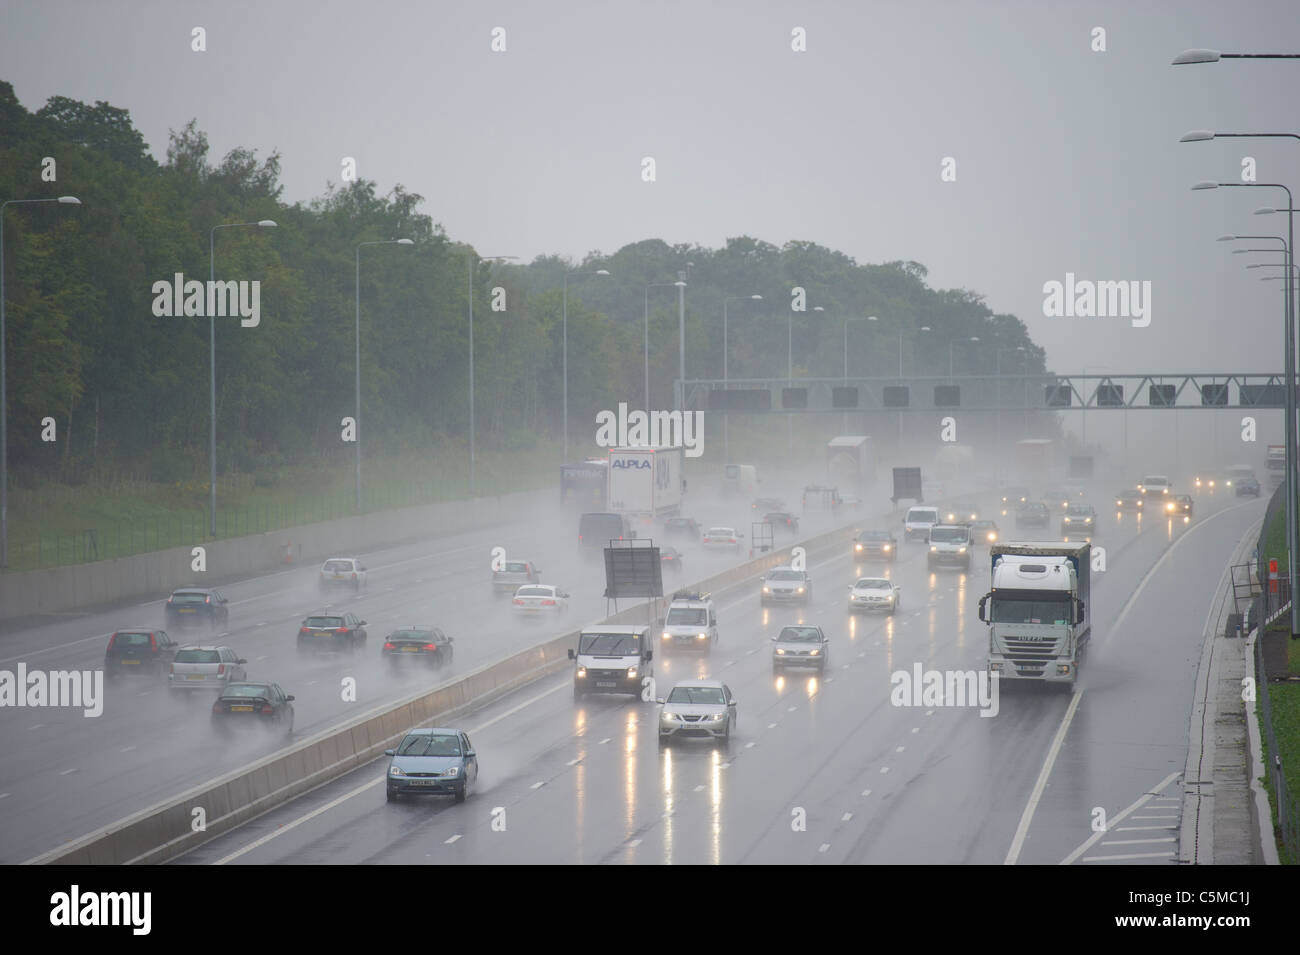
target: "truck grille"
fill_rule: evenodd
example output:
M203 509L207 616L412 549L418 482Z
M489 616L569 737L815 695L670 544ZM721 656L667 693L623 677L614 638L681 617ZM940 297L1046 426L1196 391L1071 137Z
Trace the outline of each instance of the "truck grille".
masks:
M1056 641L1040 641L1011 638L1004 638L1005 654L1013 663L1019 676L1032 677L1042 676L1047 665L1056 658Z

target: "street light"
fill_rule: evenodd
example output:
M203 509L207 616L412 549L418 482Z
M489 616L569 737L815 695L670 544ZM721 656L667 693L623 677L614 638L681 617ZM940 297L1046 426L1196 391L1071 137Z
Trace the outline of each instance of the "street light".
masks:
M652 288L685 286L681 281L675 282L652 283L645 286L644 293L644 374L645 403L644 408L648 414L650 405L648 346L648 321L649 317L648 306L648 291Z
M7 552L7 391L6 383L5 322L3 217L4 208L11 204L30 204L52 202L61 204L80 205L80 200L73 195L46 199L13 199L0 203L0 568L8 567Z
M473 328L474 269L475 253L471 247L467 254L469 277L468 295L469 325L469 430L470 470L469 481L470 497L476 496L476 442L474 388L474 341ZM518 256L477 256L480 261L514 260ZM409 244L411 240L398 240L399 244L404 243Z
M1300 58L1300 54L1257 54L1223 53L1215 50L1198 48L1184 51L1174 58L1171 65L1181 65L1211 63L1219 62L1220 59L1233 59L1237 58L1250 59L1277 59Z
M355 411L353 434L356 452L355 459L355 505L357 514L361 514L361 433L360 429L361 409L360 309L359 260L361 247L385 244L414 245L411 239L369 241L358 244L355 251Z
M563 463L568 463L568 413L567 390L568 381L567 376L567 281L570 276L608 276L610 271L603 269L591 271L571 271L565 273L562 288L562 334L563 396L562 400L563 410Z
M956 343L956 339L949 342L949 355L950 359L949 378L950 383L953 376L953 347ZM967 341L974 342L980 342L979 338L975 336L971 336Z
M854 321L877 321L876 316L866 317L849 316L845 319L843 325L843 338L844 368L843 379L847 387L848 373L848 352L847 329L849 322ZM842 412L842 431L847 433L847 411Z
M723 348L724 370L724 392L726 388L726 383L729 379L728 372L728 303L733 300L739 301L746 299L753 301L762 301L762 294L752 294L748 296L724 296L724 337ZM724 411L723 415L724 435L724 463L729 462L729 413Z
M216 537L216 524L215 520L217 475L216 452L215 347L215 323L214 316L210 314L210 444L209 448L210 466L210 536ZM252 222L220 224L210 229L210 281L215 283L215 232L219 229L240 227L277 228L277 223L269 218Z

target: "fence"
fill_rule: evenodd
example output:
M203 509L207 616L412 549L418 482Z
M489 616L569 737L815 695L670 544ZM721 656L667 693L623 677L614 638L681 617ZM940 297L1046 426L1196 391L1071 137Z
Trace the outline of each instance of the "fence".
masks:
M1252 604L1251 617L1259 629L1255 643L1255 679L1265 748L1264 761L1276 808L1275 827L1279 843L1291 862L1300 861L1300 806L1289 791L1274 728L1268 668L1265 663L1265 633L1269 624L1290 610L1291 598L1289 581L1284 574L1275 582L1268 579L1266 544L1270 528L1279 510L1285 504L1279 487L1270 500L1257 544L1257 572L1262 591Z

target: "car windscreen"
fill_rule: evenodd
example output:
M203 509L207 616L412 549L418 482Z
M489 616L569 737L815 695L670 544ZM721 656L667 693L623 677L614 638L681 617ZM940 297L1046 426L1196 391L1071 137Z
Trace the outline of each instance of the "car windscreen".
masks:
M890 581L886 579L872 578L860 578L855 585L855 589L864 590L889 590L891 587Z
M667 699L667 703L690 704L709 704L720 705L724 703L723 691L717 687L707 687L675 686Z
M1087 506L1076 506L1070 506L1067 510L1067 515L1073 517L1077 516L1082 517L1089 517L1093 515L1093 511L1091 507Z
M1052 598L1023 598L995 595L992 601L992 622L1002 623L1062 625L1071 623L1071 605L1068 597Z
M413 630L402 630L396 631L389 635L388 640L412 640L428 642L435 642L435 637L433 633L429 631Z
M734 529L723 527L713 527L708 530L706 536L713 537L730 537L734 536Z
M184 649L178 651L174 659L174 663L193 664L219 664L221 660L219 650Z
M936 509L930 508L914 508L909 510L906 517L906 521L911 522L937 522L938 518L938 513Z
M782 581L803 581L805 575L801 572L792 570L774 570L768 576L767 580Z
M1023 513L1032 514L1040 514L1047 510L1046 505L1039 503L1028 503L1023 509Z
M969 541L969 530L964 527L941 527L937 526L930 529L930 542L947 543L963 543Z
M591 633L585 633L580 636L579 653L600 656L632 656L640 653L640 642L637 634Z
M265 685L243 684L229 687L222 693L222 698L270 698L269 688Z
M326 562L323 567L323 572L330 573L350 573L353 569L351 560L332 560Z
M114 648L131 647L151 647L151 638L149 633L126 633L118 632L113 643Z
M733 479L738 477L740 473L738 465L726 465L724 472L726 478Z
M343 625L343 618L332 616L313 616L306 619L303 626L310 628L330 628L328 629L341 628Z
M204 593L194 592L178 592L172 593L171 600L172 604L204 604L207 600L208 595Z
M820 636L818 630L813 627L784 627L778 637L778 642L820 642Z
M454 734L412 734L404 738L397 751L397 755L404 756L456 757L462 755L459 737Z
M525 562L506 562L504 569L506 573L528 573L528 567Z
M548 587L534 586L520 587L516 592L516 596L525 597L554 597L552 590Z
M697 625L704 626L707 622L707 611L702 608L670 608L666 618L666 625Z

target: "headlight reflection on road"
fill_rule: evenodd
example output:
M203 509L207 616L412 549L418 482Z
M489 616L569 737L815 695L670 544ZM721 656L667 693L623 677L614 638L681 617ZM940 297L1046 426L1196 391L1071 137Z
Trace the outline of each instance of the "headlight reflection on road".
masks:
M637 746L639 723L638 714L636 710L629 712L625 724L625 757L624 761L625 791L625 841L631 839L636 828Z
M663 824L664 835L663 842L664 851L663 864L673 864L673 811L674 807L673 786L673 753L671 748L660 749L660 761L662 777L664 819Z
M722 754L716 749L711 753L710 774L710 863L716 865L721 865L721 854L720 847L721 825L722 780L721 773Z

